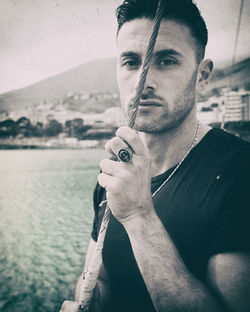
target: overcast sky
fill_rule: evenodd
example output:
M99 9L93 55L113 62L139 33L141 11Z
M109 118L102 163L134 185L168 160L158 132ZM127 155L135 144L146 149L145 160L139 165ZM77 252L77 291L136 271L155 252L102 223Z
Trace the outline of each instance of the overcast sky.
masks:
M115 37L116 27L114 9L123 1L119 0L0 0L0 7L1 16L0 23L0 93L26 86L91 60L115 56ZM198 6L207 24L209 32L209 41L207 49L207 56L213 58L217 67L226 62L231 62L241 0L196 0ZM250 0L245 0L244 5L236 60L250 56Z

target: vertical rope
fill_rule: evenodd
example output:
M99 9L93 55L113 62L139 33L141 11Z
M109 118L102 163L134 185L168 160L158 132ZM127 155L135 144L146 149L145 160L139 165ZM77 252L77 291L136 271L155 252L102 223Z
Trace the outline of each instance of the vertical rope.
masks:
M232 62L231 66L233 70L234 64L235 66L236 55L238 43L240 30L242 15L244 3L244 0L241 0L241 3L239 13L238 21L237 26L235 39L233 51ZM225 106L225 110L223 115L221 124L220 128L223 129L224 129L226 117L227 112ZM228 84L229 82L229 86L232 90L233 78L233 72L232 72L231 76L229 79Z
M84 278L80 293L80 310L84 312L88 310L90 304L94 289L96 285L102 261L102 252L105 236L109 221L110 215L110 209L108 203L107 203L105 211L101 225L96 246L87 270L84 274ZM139 104L140 100L144 87L151 60L159 29L166 1L167 0L159 0L155 18L154 21L152 33L147 47L145 59L143 63L138 85L136 90L136 94L133 103L132 108L132 112L129 119L129 127L133 127L135 122Z
M237 27L235 41L233 53L232 62L232 67L235 63L236 55L238 43L239 36L241 23L243 8L244 4L244 0L241 0L241 4L239 14Z
M144 87L152 56L157 37L164 9L166 2L166 0L159 0L159 1L154 22L153 29L149 42L146 52L146 54L144 62L142 66L142 70L140 76L138 85L136 91L136 93L132 107L132 111L129 122L129 127L133 128L135 121L138 109L138 106L140 102L140 100Z

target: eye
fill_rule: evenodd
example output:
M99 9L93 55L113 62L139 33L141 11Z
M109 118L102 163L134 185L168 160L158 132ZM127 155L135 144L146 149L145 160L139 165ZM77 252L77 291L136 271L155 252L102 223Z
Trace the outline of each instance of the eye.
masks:
M137 69L140 65L140 63L138 59L134 58L127 58L122 60L121 61L121 67L122 67L128 70L132 70Z
M168 59L161 59L158 64L163 67L169 66L173 66L178 64L179 63L175 60L171 59L166 58Z

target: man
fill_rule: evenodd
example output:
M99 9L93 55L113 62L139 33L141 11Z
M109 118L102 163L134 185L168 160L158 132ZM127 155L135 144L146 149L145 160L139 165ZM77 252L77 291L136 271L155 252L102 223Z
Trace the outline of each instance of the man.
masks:
M195 100L197 91L203 90L209 81L212 71L212 60L203 60L207 38L207 32L205 24L196 6L189 0L168 0L162 21L135 123L135 130L127 127L119 128L115 137L107 143L106 150L116 157L121 149L132 149L132 158L130 162L116 161L109 159L102 160L100 164L101 172L98 177L98 183L94 193L95 219L86 261L87 266L97 239L105 205L98 205L107 198L112 214L105 240L103 252L103 262L99 286L101 311L196 311L235 311L242 312L250 311L250 230L250 211L247 185L250 175L250 144L242 141L220 130L212 129L197 122ZM118 54L117 72L122 106L125 112L129 116L152 27L158 1L146 0L128 0L117 10L118 26L117 42ZM66 301L61 311L78 311L78 303ZM83 281L80 277L76 291L76 301L79 301L79 290Z

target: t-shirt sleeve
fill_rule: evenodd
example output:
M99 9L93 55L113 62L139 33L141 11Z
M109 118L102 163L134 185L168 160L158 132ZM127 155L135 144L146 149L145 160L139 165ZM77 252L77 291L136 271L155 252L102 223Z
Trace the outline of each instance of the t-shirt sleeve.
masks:
M209 251L209 256L221 253L236 251L250 251L250 180L250 163L246 165L232 185L223 204L223 209L217 220L215 228L210 242Z
M94 241L97 241L99 230L102 218L104 213L104 209L101 207L99 207L99 205L103 199L103 196L105 192L105 190L97 183L94 190L93 197L94 216L93 225L92 229L91 236Z

